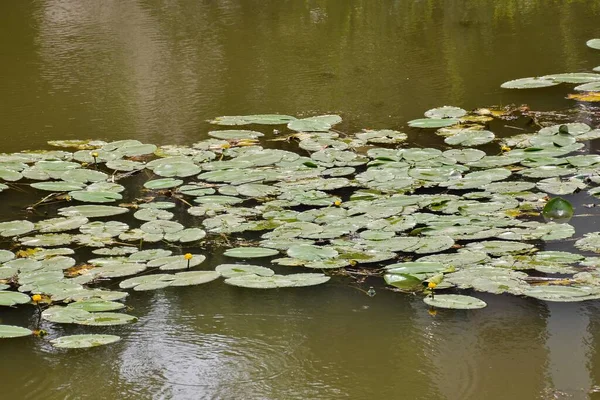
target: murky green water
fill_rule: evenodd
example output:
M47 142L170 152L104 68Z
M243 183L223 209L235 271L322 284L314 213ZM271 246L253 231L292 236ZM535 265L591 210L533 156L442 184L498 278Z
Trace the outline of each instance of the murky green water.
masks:
M552 73L587 71L600 64L600 55L583 45L586 40L599 35L600 1L485 0L476 2L391 0L273 1L218 0L214 1L119 1L1 1L0 6L0 124L3 152L43 148L48 139L95 138L106 140L132 138L156 144L188 144L206 137L208 119L216 116L273 112L299 115L338 113L345 118L339 129L349 132L365 127L403 129L408 120L420 117L425 109L450 103L467 109L497 104L526 103L536 110L558 110L574 107L564 86L537 91L505 91L498 86L508 79ZM430 399L577 399L600 398L592 393L600 382L600 321L597 301L580 304L553 304L507 296L479 295L489 306L477 311L441 311L430 317L420 298L386 291L380 278L358 285L337 277L327 285L299 290L249 291L214 282L203 286L130 295L126 303L141 321L128 326L101 330L123 336L123 341L107 347L83 351L59 351L37 338L0 341L2 399ZM0 309L1 323L29 325L34 317L23 309ZM47 324L51 335L90 332L86 329ZM573 222L579 234L597 229L582 219ZM379 293L371 299L358 289L374 285ZM424 145L440 139L413 135L413 141ZM225 262L216 254L207 260L208 267Z

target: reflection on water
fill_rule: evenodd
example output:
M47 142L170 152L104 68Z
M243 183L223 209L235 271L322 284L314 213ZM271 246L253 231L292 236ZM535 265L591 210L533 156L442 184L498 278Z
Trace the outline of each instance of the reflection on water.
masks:
M549 73L587 71L600 64L599 56L582 44L597 35L600 1L486 0L480 2L352 0L341 1L159 0L117 1L40 0L1 2L0 120L3 132L3 152L41 147L48 139L67 138L138 139L159 144L188 144L205 137L208 119L219 115L276 112L303 116L334 111L345 116L341 129L350 132L364 127L400 129L427 109L447 103L469 108L494 104L528 103L535 109L563 109L572 106L563 87L534 91L500 91L499 84L508 79ZM588 391L600 384L597 303L556 305L506 296L480 295L490 306L479 311L440 311L432 318L419 298L388 292L376 281L377 296L370 298L337 279L323 287L260 292L228 287L217 281L201 287L131 295L127 303L140 321L127 327L99 328L95 332L120 334L124 339L115 345L84 351L55 350L44 341L31 338L0 341L3 399L94 399L448 399L588 399ZM20 309L0 309L1 323L32 326L35 316ZM50 336L89 332L88 328L52 326ZM595 229L574 218L578 234ZM429 136L411 137L419 144L432 144ZM548 243L544 250L562 249L560 244ZM589 118L583 109L578 118Z

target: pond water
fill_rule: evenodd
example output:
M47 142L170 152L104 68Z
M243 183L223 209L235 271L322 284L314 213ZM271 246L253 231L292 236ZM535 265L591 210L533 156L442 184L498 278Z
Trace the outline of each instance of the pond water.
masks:
M500 83L511 79L565 72L588 72L600 64L600 53L585 46L585 41L599 36L600 1L488 0L473 2L420 0L268 1L223 0L207 1L110 0L95 2L39 0L0 2L0 124L3 152L48 148L47 140L91 138L109 141L128 138L156 144L190 144L205 138L214 127L206 121L221 115L281 113L300 117L333 113L345 119L335 128L350 133L365 128L407 130L411 145L440 146L442 140L430 132L408 130L407 121L421 117L425 110L446 104L471 109L492 105L527 104L534 110L576 110L585 120L590 114L567 97L569 86L524 91L500 89ZM600 399L600 321L598 300L579 303L553 303L507 295L475 294L488 303L487 309L468 311L440 310L432 317L420 296L387 291L381 278L370 278L361 284L338 276L325 285L299 289L254 291L213 282L205 285L130 294L125 303L140 320L134 324L100 330L122 336L119 343L88 350L59 351L36 337L0 341L2 399L92 399L458 399ZM34 307L0 308L0 324L34 326ZM5 199L2 221L22 212L22 200L14 194ZM46 323L50 335L89 333L89 329ZM576 237L596 230L595 219L575 218ZM229 261L218 252L205 249L207 269ZM542 250L562 250L573 247L571 242L549 242ZM584 194L572 197L577 205L594 201ZM363 291L373 285L378 293L370 298Z

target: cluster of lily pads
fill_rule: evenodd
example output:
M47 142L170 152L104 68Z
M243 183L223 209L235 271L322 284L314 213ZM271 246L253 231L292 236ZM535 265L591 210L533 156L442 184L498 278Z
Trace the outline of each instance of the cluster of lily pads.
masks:
M574 90L587 93L583 94L569 95L569 97L577 100L593 102L600 101L600 74L583 72L579 73L564 73L547 75L539 77L532 77L522 78L505 82L500 87L510 89L528 89L555 86L562 83L580 84L574 88ZM591 39L586 42L587 46L591 48L600 50L600 39ZM600 65L592 70L600 73Z
M585 154L584 142L600 138L600 130L583 123L552 123L515 136L498 138L488 127L494 119L519 118L521 112L482 108L471 112L451 105L426 111L425 118L410 121L407 125L425 135L431 129L444 138L445 148L405 147L409 135L396 130L366 130L348 135L333 128L343 120L336 114L302 118L284 115L221 116L209 122L222 128L207 133L210 138L187 146L146 144L133 139L108 142L96 140L50 141L59 150L31 151L0 155L0 190L28 190L40 199L19 219L0 223L0 236L6 239L4 250L0 250L0 307L34 303L42 320L54 323L99 326L126 324L137 318L121 312L129 290L143 291L204 284L222 277L227 285L263 289L312 286L328 282L332 275L379 275L395 290L425 293L424 301L432 306L451 308L482 308L484 301L452 292L462 288L498 294L507 293L550 301L576 301L600 298L600 258L574 252L538 251L538 244L572 237L576 230L565 221L574 214L571 205L558 197L585 190L593 197L600 193L600 155ZM87 347L119 341L115 335L74 335L52 340L56 347ZM226 245L223 255L241 262L204 268L205 255L185 250L210 246L212 255ZM574 243L583 252L600 253L600 232L592 232ZM0 325L0 338L32 335L29 328ZM250 264L246 260L267 257L274 267ZM119 290L106 290L101 282L118 279ZM495 155L474 147L497 143ZM293 267L307 270L300 273L275 273ZM578 76L551 78L555 82L585 78ZM262 131L232 128L248 125L263 127ZM282 150L293 144L299 146L297 151ZM279 128L266 134L268 125Z

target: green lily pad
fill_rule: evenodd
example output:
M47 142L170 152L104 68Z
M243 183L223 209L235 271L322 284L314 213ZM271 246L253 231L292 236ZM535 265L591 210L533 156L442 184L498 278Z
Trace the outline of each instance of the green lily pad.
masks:
M598 81L591 81L593 82L586 83L575 87L574 90L581 91L600 91L600 82Z
M293 130L299 132L328 132L331 127L338 123L342 121L341 117L334 115L322 115L324 116L319 116L293 120L287 124L288 129Z
M208 134L209 136L225 140L254 140L260 137L264 136L264 134L260 132L248 130L222 130L220 131L209 131Z
M114 202L122 199L122 195L118 193L113 192L109 191L73 191L68 193L73 199L84 202L101 203Z
M495 137L494 133L490 131L482 130L477 131L473 130L464 130L452 136L448 137L444 140L445 143L451 145L459 145L468 147L471 146L478 146L487 143L491 142Z
M443 295L439 294L434 296L428 296L424 298L424 302L429 305L434 307L452 309L478 309L483 308L488 305L483 301L474 297L468 296L451 294L447 294Z
M0 338L12 338L28 336L32 335L33 331L29 330L29 329L17 326L7 325L0 325Z
M27 304L30 300L29 296L22 293L10 291L0 291L0 306L12 306L20 304Z
M422 287L422 280L412 275L406 274L385 274L384 279L387 284L404 290L416 290Z
M564 73L560 74L556 74L548 75L541 78L551 79L557 82L564 83L583 83L595 81L600 81L600 74L586 73Z
M296 119L297 118L288 115L268 114L258 114L260 115L236 116L224 116L218 117L213 120L209 121L212 124L229 126L234 125L243 125L254 124L273 125L286 124Z
M31 183L30 186L37 189L46 191L57 192L64 192L83 189L86 185L83 183L72 182L58 181L51 181L49 182L39 182Z
M79 335L64 336L50 341L55 348L89 348L114 343L122 339L118 336L114 335L86 334Z
M189 286L202 284L210 282L217 279L221 276L219 272L213 271L187 271L176 273L174 276L175 279L172 281L170 286L174 287Z
M544 78L530 77L528 78L524 78L508 81L503 83L500 87L507 89L526 89L547 87L554 86L560 83L549 78Z
M225 283L235 286L247 288L264 289L270 289L288 287L297 287L312 286L324 283L328 281L331 278L323 274L315 273L305 273L301 274L281 275L264 276L252 275L244 275L232 277L225 280Z
M125 308L125 304L118 302L102 300L94 299L84 300L75 302L68 304L67 308L81 309L90 312L99 312L112 311L119 310Z
M408 124L410 127L417 128L440 128L455 125L461 122L457 119L453 118L425 118L423 119L417 119L409 121Z
M10 237L17 236L28 233L34 230L35 226L32 222L25 220L15 220L17 221L0 222L0 236L5 237Z
M181 185L185 182L181 179L165 178L161 178L163 179L158 179L147 181L144 185L145 188L153 190L167 189L176 187Z
M240 247L227 250L222 254L229 257L240 258L254 258L269 257L279 254L278 250L266 248L258 247Z
M76 206L61 208L58 210L58 214L66 217L75 216L81 216L89 218L100 217L113 216L129 212L127 208L113 206L93 205L83 205L81 206Z
M305 244L301 244L299 245L295 245L290 247L287 251L288 256L291 257L306 261L316 261L329 259L334 258L338 256L338 252L334 248L323 247Z
M565 302L574 302L579 301L592 300L600 298L600 293L596 288L581 286L582 287L562 286L534 286L525 290L523 294L527 296L546 301Z
M467 111L461 108L452 106L441 106L443 107L434 108L429 110L424 113L425 117L433 119L452 118L459 118L467 114Z

